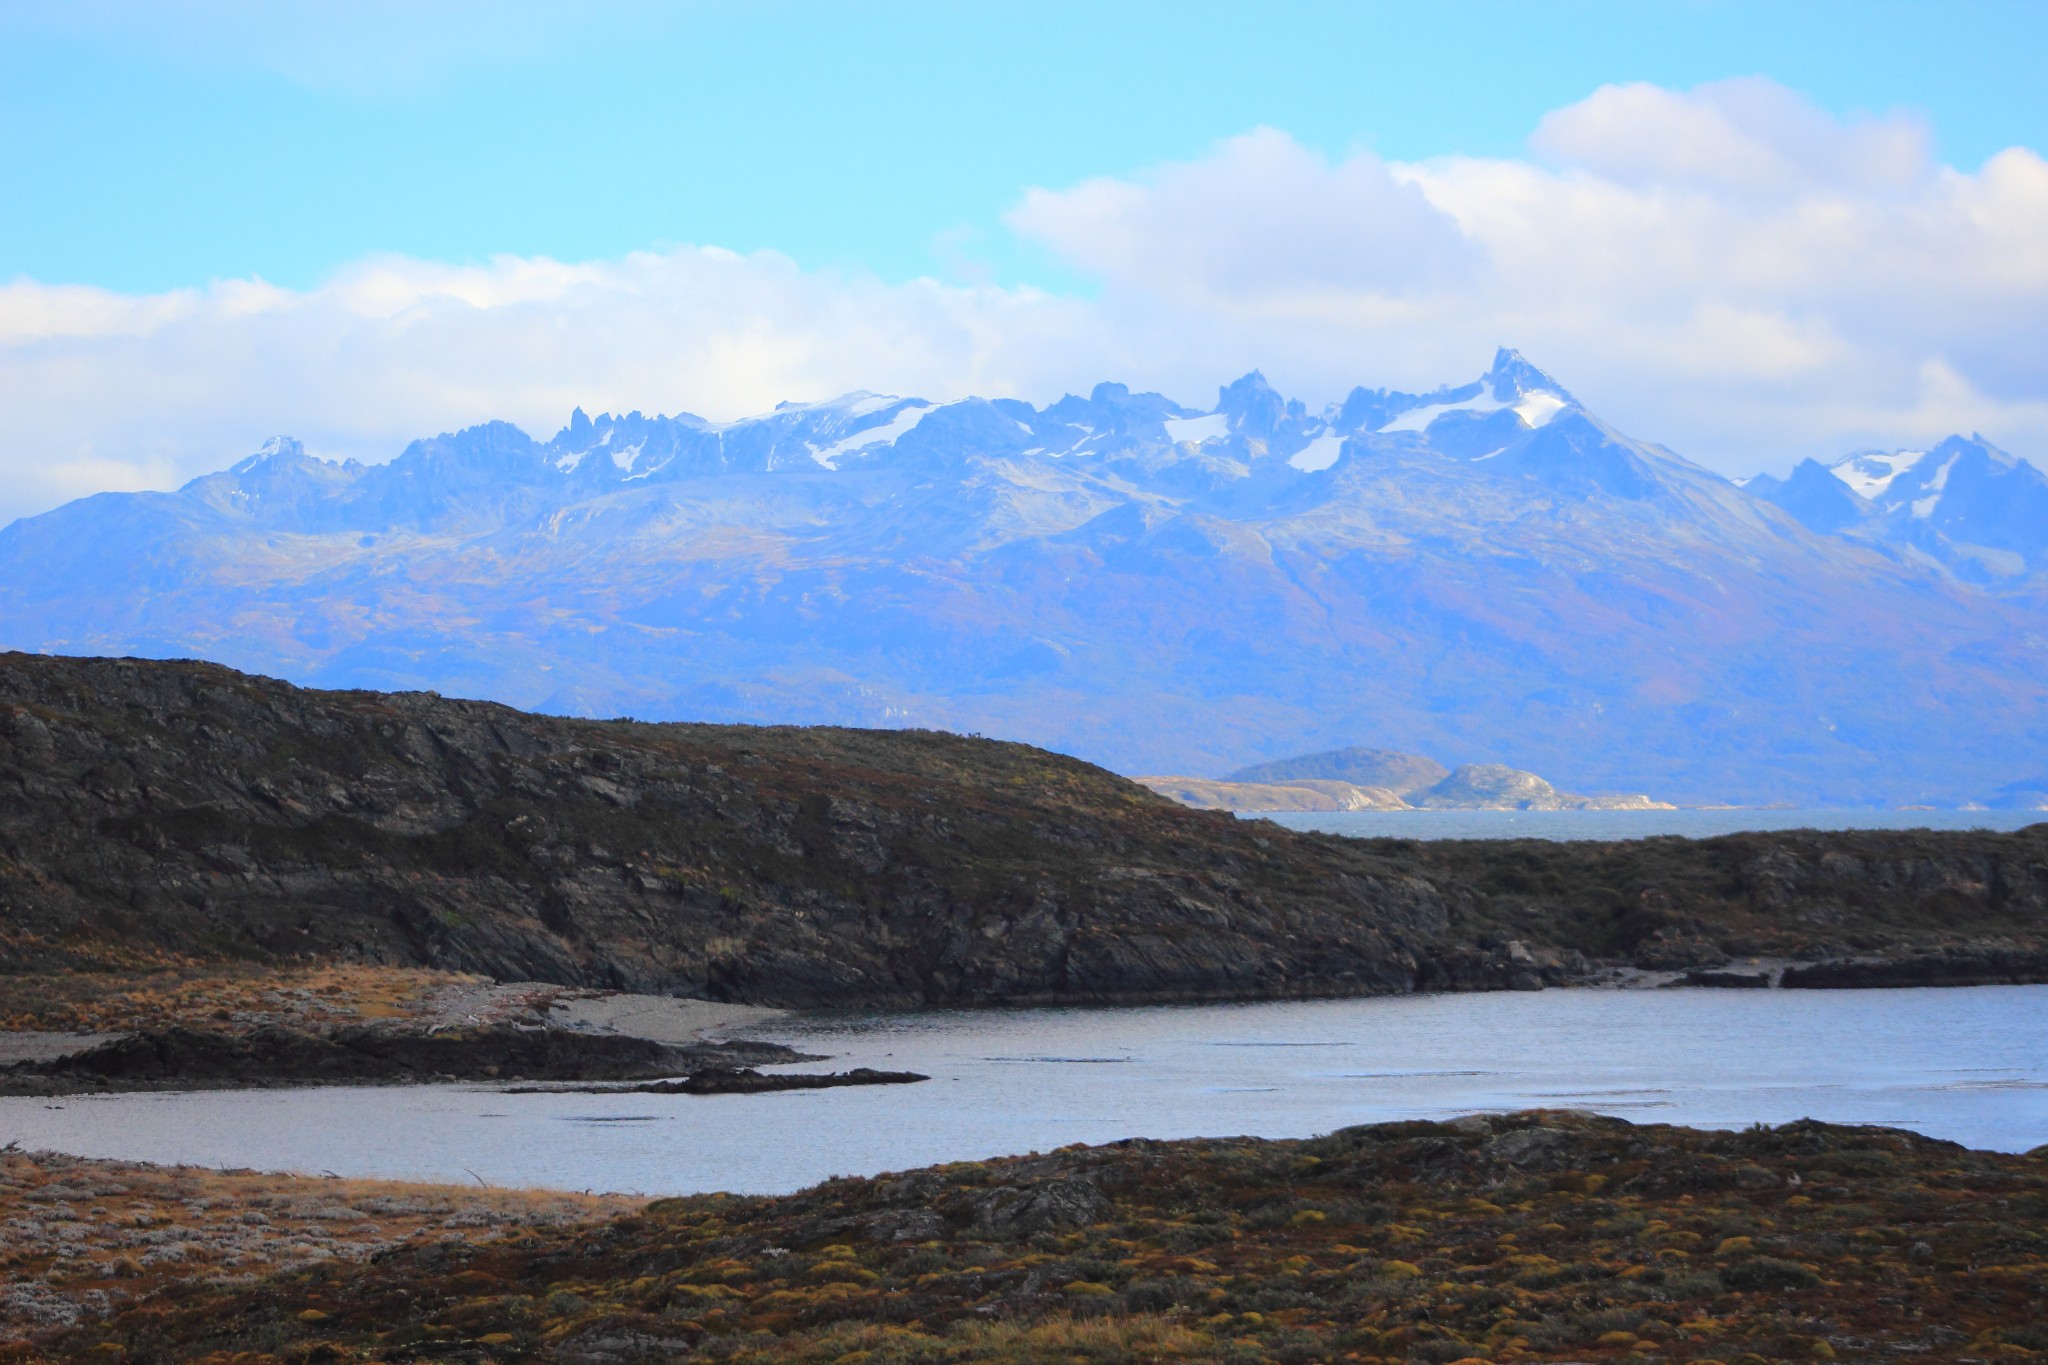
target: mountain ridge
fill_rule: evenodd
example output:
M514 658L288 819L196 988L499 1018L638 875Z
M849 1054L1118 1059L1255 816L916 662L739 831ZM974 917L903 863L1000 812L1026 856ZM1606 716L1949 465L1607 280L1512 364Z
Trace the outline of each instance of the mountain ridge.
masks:
M501 422L414 442L388 465L331 464L286 441L171 493L99 495L0 529L0 646L52 653L204 657L314 685L423 688L564 712L663 719L913 725L1014 736L1131 772L1216 771L1334 744L1403 742L1445 753L1484 753L1578 791L1645 787L1682 803L1959 804L2037 776L2048 727L2048 595L1987 589L1867 535L1816 532L1778 503L1607 426L1552 378L1504 348L1481 378L1419 394L1361 388L1316 413L1253 373L1223 388L1208 413L1108 382L1051 404L857 395L736 421L578 413L545 443Z

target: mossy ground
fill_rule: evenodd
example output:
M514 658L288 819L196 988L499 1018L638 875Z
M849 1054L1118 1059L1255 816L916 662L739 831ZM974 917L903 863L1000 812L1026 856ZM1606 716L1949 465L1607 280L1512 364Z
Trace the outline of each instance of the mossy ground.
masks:
M621 1218L475 1241L415 1243L366 1263L332 1260L248 1284L196 1278L2 1359L726 1361L891 1365L896 1362L1353 1361L1773 1361L1807 1359L2029 1360L2048 1348L2048 1158L1979 1153L1898 1131L1802 1123L1730 1133L1641 1126L1572 1114L1532 1113L1486 1119L1377 1125L1306 1141L1133 1142L823 1185L790 1197L661 1199Z

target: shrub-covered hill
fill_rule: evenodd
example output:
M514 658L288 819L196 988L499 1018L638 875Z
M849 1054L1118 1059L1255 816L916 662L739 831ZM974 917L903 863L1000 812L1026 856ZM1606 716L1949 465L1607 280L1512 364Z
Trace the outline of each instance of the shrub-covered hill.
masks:
M1898 1131L1813 1124L1710 1133L1558 1112L1350 1128L1310 1141L1138 1141L825 1184L786 1198L667 1198L620 1219L467 1244L458 1238L391 1249L366 1266L338 1261L262 1281L178 1286L43 1347L57 1358L240 1361L468 1360L615 1363L666 1360L883 1365L989 1362L1714 1360L1749 1365L1792 1360L2038 1360L2048 1348L2048 1160L1977 1152Z
M1711 967L1731 954L1870 955L1933 979L2023 979L2048 969L2048 826L2017 835L1815 834L1602 845L1365 843L1188 810L1098 767L1026 746L931 732L581 721L434 695L308 691L210 664L0 655L0 966L15 973L99 961L128 948L272 960L340 958L791 1006L1241 998L1539 984L1581 978L1597 961Z

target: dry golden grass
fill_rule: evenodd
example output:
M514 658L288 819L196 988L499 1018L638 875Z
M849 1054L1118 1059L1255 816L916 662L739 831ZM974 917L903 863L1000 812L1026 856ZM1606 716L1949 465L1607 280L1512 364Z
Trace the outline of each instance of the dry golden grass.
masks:
M243 1032L266 1024L311 1030L377 1020L402 1021L421 1013L437 989L485 983L486 978L417 968L350 964L268 965L163 955L124 954L119 960L0 977L0 1029L24 1031L123 1031L160 1029L176 1025L222 1032Z

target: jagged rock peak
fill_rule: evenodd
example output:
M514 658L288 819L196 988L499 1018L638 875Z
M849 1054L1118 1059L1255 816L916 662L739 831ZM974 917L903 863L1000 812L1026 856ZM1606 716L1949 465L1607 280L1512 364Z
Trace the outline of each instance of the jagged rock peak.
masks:
M1497 349L1492 365L1483 381L1488 385L1495 399L1503 401L1532 392L1548 392L1570 401L1575 401L1570 393L1550 375L1527 361L1518 350L1502 347Z
M233 473L244 473L255 469L267 462L278 459L295 460L306 458L301 441L287 435L274 435L266 440L257 451L231 468Z

